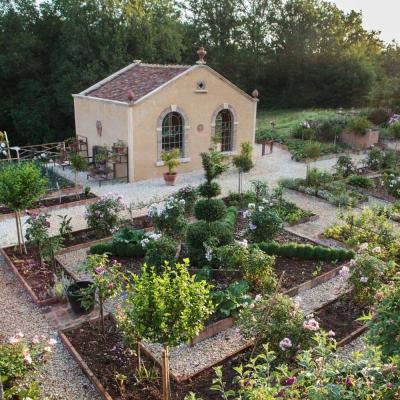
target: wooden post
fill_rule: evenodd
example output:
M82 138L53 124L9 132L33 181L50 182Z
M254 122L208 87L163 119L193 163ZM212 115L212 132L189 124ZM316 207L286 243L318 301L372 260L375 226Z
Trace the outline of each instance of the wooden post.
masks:
M163 394L163 400L170 400L170 389L169 368L169 350L167 345L162 351L162 372Z

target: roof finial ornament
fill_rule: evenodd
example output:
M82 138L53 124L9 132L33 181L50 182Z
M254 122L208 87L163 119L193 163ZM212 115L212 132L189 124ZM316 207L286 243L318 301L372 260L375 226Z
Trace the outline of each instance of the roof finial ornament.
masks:
M251 94L253 98L257 98L259 97L259 93L257 89L254 89L252 93Z
M128 90L127 98L129 102L132 102L134 99L134 93L131 89L129 92Z
M207 51L203 48L205 47L201 47L197 50L197 54L199 58L199 60L195 63L202 65L202 64L206 64L206 61L204 59L207 53Z

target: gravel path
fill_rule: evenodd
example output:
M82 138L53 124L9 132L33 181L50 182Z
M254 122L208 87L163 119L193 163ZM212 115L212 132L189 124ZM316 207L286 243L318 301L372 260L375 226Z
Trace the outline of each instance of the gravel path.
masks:
M32 339L36 335L45 335L49 337L57 337L57 332L51 329L40 310L35 306L15 277L8 269L3 258L0 255L0 314L1 318L0 329L0 336L8 337L13 335L17 332L22 331L28 339ZM100 400L100 398L91 384L83 374L79 366L76 364L62 344L59 342L56 346L55 350L48 363L39 369L38 373L34 375L34 378L41 383L43 396L52 396L51 398L55 400Z

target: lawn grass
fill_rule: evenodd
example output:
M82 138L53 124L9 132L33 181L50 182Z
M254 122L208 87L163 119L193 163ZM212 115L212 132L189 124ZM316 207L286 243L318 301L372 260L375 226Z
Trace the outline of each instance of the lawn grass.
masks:
M336 110L332 109L308 109L304 110L275 110L271 111L265 110L259 110L257 114L257 130L259 131L267 128L271 128L271 121L276 121L275 130L282 135L289 136L291 129L301 124L306 120L321 119L333 117L336 115Z

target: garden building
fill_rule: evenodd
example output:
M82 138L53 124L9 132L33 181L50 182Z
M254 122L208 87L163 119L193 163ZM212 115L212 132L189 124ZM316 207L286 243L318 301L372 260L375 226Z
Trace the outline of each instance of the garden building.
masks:
M125 143L128 178L130 182L161 176L165 170L161 157L161 152L177 148L180 152L180 166L177 172L187 172L201 169L200 153L210 148L214 134L221 139L221 150L229 156L238 152L241 143L248 141L254 144L258 94L256 90L250 95L244 92L210 67L204 61L205 52L202 48L198 50L199 59L193 66L177 65L162 65L144 64L138 60L78 94L73 95L74 99L76 134L87 138L89 156L93 156L100 145L111 150L116 142Z

